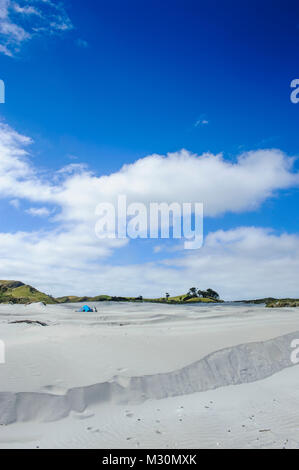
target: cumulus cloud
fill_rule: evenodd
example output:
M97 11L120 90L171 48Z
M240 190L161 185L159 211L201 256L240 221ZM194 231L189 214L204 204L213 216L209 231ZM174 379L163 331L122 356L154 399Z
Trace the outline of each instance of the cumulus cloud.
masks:
M253 210L278 191L298 185L298 175L293 169L294 160L279 150L260 150L241 154L234 162L227 160L221 155L204 154L199 156L184 150L164 156L152 155L125 166L115 173L99 176L87 170L85 166L72 164L50 177L31 163L29 151L31 139L18 133L4 123L0 123L0 198L25 202L31 215L47 215L45 211L55 210L55 218L51 217L52 229L48 224L43 230L12 233L0 232L1 277L6 278L17 278L57 295L66 293L93 294L103 292L133 295L159 295L166 289L178 294L195 283L200 287L212 287L218 289L224 298L237 298L246 295L256 297L260 295L298 295L296 282L299 272L299 236L285 234L281 235L257 228L239 228L227 231L217 231L208 235L202 249L189 253L185 251L179 252L174 259L145 264L117 266L108 257L127 244L128 240L98 240L93 232L96 220L95 208L99 202L114 202L119 194L126 194L129 202L203 202L206 216L214 217L229 212L239 212Z
M286 234L278 235L268 230L252 227L243 227L228 231L220 231L209 234L203 248L189 255L182 251L177 258L157 263L147 263L120 265L113 265L105 258L107 246L101 246L94 242L87 232L82 233L79 229L72 233L34 233L0 234L1 275L5 278L16 278L32 284L47 292L57 295L71 294L92 295L103 293L128 295L161 296L167 291L174 295L185 292L194 284L201 288L211 287L217 290L225 300L265 297L263 296L298 297L299 255L299 236Z
M221 230L208 234L202 249L165 262L166 266L175 268L180 270L183 279L188 279L189 283L196 279L198 284L206 288L211 286L220 292L223 297L228 300L235 299L254 298L270 296L285 297L298 297L299 253L299 236L285 233L277 235L273 230L254 227L239 227L234 229L225 231Z
M58 34L72 29L73 25L64 8L62 3L49 0L19 0L18 2L11 0L0 0L0 53L8 56L12 56L19 51L23 43L38 35L44 34L49 35Z
M293 159L278 150L264 150L242 153L235 163L224 159L222 155L205 154L197 155L183 150L165 155L152 155L141 159L132 164L124 166L119 172L100 178L87 176L90 180L91 193L97 192L100 198L113 198L117 194L127 194L130 201L203 202L206 216L217 216L229 211L234 213L255 209L266 199L272 196L276 190L287 188L299 184L299 175L292 172ZM78 180L68 181L65 192L72 191L72 184L78 184ZM83 186L86 182L83 174L81 179Z
M224 158L222 154L215 155L208 153L197 155L184 150L163 156L155 154L138 160L131 164L123 166L118 172L102 176L95 175L82 164L71 164L58 171L53 177L46 180L30 162L28 150L31 139L18 133L5 124L0 122L0 196L24 199L36 202L48 202L59 206L61 220L72 222L93 220L96 205L101 202L115 202L119 194L127 195L128 202L169 202L203 202L205 216L215 217L228 212L238 213L256 209L268 198L273 196L277 191L299 185L299 175L292 170L294 159L279 150L260 150L243 153L233 162Z

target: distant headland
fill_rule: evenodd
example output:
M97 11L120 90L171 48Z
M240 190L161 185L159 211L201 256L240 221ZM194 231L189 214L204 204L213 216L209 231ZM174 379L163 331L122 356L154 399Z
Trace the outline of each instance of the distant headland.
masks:
M55 304L110 301L113 302L145 302L154 303L173 304L220 303L224 302L216 291L210 288L206 290L201 290L195 287L190 288L187 293L175 296L171 296L166 291L165 295L158 298L146 298L142 296L132 297L101 295L92 297L86 296L64 296L56 298L52 296L39 291L35 288L20 281L8 280L0 280L0 303L23 304L38 302L43 302L46 304ZM269 298L260 299L237 301L239 303L264 304L268 307L272 308L279 307L299 307L299 299L279 299L268 297Z
M175 304L198 303L214 303L223 302L220 298L218 293L210 288L205 291L193 287L185 294L173 296L166 292L165 296L157 298L145 298L142 296L132 297L101 295L92 297L86 296L65 296L56 298L50 295L43 293L31 286L19 281L0 280L0 303L14 303L23 304L35 302L43 302L49 304L91 302L111 301L128 302L145 302L162 303Z

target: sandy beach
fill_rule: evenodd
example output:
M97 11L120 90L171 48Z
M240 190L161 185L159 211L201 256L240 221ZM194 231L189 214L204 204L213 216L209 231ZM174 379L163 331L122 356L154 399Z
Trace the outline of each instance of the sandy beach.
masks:
M157 304L101 302L97 304L98 313L79 313L77 304L55 305L0 305L1 340L6 344L6 363L0 365L0 448L254 448L299 448L298 407L299 370L291 361L291 341L299 337L298 310L290 308L280 309L267 309L263 306L232 304L198 305L161 305ZM48 325L17 323L25 320L38 321Z
M299 35L299 2L294 0L209 1L199 0L116 0L0 0L0 453L10 454L9 462L42 459L38 465L62 465L63 453L67 465L108 465L146 465L201 464L201 449L299 449L299 163ZM59 452L40 452L34 449L53 449Z

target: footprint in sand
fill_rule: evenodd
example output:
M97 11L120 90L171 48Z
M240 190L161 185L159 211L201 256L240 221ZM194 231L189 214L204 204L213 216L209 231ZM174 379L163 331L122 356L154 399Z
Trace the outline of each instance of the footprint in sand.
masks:
M85 412L79 413L73 412L73 416L75 419L82 420L87 419L93 417L94 417L94 413L91 413L87 411L83 411Z

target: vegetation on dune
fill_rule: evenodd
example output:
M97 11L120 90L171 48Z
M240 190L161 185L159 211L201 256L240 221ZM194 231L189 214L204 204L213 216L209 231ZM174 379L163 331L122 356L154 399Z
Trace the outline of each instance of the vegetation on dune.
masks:
M269 308L273 308L290 307L299 307L299 299L277 299L270 301L265 305Z
M90 299L87 297L69 296L64 296L62 297L55 298L58 303L78 303L87 301Z
M249 300L245 300L235 301L237 303L257 304L268 304L266 303L272 302L277 300L279 300L272 297L269 297L265 298Z
M265 298L252 300L247 300L237 301L237 303L258 304L264 304L269 308L273 308L278 307L276 308L283 307L299 307L299 299L290 299L292 298L279 299L271 297L270 297Z
M71 296L65 296L57 298L55 299L60 303L74 303L91 302L112 301L139 301L144 299L141 297L123 297L115 296L103 295L99 295L94 297L90 297L84 296L85 297Z

